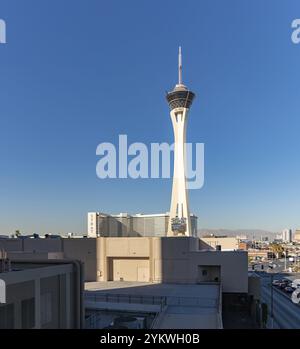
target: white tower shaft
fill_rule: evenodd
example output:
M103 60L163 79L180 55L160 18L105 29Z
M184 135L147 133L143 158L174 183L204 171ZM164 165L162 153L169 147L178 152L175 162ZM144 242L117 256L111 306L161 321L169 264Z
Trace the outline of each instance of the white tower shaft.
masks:
M167 94L167 99L171 110L170 114L172 122L174 134L174 167L172 193L170 212L170 216L168 228L168 236L184 235L188 236L192 235L191 222L189 209L189 205L186 175L186 132L189 109L195 96L193 92L188 90L182 82L182 60L181 47L179 47L178 62L178 83L173 90Z
M188 198L188 193L186 179L186 131L188 116L188 108L177 108L170 111L174 134L174 166L173 181L169 223L168 232L168 236L181 235L191 236L191 225ZM185 230L176 232L172 226L176 220L179 222L185 222Z

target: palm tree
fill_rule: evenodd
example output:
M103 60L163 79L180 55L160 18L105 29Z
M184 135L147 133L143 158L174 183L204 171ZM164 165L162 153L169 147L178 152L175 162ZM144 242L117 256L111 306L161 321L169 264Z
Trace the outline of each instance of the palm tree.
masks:
M284 248L279 244L274 243L269 246L269 247L271 251L275 254L276 258L280 258L278 257L281 256L284 251Z
M21 236L20 230L16 230L15 233L16 238L17 237Z

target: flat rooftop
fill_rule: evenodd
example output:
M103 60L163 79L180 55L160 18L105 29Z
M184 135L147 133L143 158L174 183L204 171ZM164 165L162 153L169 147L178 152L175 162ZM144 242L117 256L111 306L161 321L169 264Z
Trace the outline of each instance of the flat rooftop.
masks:
M207 328L220 328L220 324L218 312L219 308L219 284L162 284L120 281L111 281L109 282L89 282L85 283L86 304L88 308L99 309L103 309L131 311L160 312L160 319L157 323L155 328L161 328L165 329L172 328L192 328L196 329ZM94 295L97 300L97 295L102 296L107 295L112 296L107 299L112 300L114 296L119 296L118 301L113 301L103 302L103 297L99 303L91 301ZM166 306L163 310L156 304L149 304L152 296L155 303L158 297L165 297L166 301ZM130 304L126 303L126 297L133 296ZM142 299L144 297L144 304Z
M195 297L206 298L215 300L219 297L218 292L219 288L217 284L172 284L141 282L117 281L110 281L106 282L85 282L85 291L90 292L117 294L127 294L156 296L179 297Z

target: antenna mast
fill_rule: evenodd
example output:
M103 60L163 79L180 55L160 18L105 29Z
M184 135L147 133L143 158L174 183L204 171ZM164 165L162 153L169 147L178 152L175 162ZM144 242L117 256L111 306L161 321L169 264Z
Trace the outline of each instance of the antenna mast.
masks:
M182 83L182 59L181 46L179 46L178 64L178 84L181 85Z

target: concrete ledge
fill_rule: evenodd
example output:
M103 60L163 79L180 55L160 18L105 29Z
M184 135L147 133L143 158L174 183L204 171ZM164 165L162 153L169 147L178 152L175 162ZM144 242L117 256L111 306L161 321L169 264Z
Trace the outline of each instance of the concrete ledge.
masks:
M135 312L156 313L160 312L161 310L161 306L159 305L155 305L132 303L122 303L104 302L100 302L86 301L85 304L86 309L104 310L115 311Z

